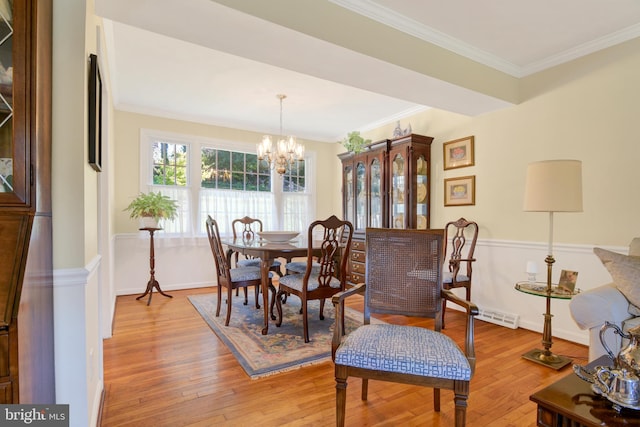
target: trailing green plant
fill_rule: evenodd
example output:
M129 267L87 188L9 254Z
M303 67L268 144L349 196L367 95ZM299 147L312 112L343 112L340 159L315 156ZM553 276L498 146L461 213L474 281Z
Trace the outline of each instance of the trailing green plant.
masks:
M366 140L361 136L359 131L354 131L349 133L348 133L346 137L342 140L342 144L347 150L355 153L359 153L363 151L364 147L372 141L369 139Z
M172 220L177 217L177 213L178 205L176 201L158 192L156 193L150 192L148 193L140 193L124 210L130 212L130 218L135 219L145 217L151 217L157 219L163 219Z

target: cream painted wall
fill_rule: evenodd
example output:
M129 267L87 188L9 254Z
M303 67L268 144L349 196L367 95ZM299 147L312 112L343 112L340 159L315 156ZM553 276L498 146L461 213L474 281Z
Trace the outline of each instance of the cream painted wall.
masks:
M52 178L54 293L54 311L56 403L70 404L70 426L77 427L96 425L103 388L102 363L102 337L100 331L100 296L105 284L100 281L99 228L98 204L108 202L108 198L100 200L98 180L99 176L88 164L87 94L88 78L88 54L97 52L99 43L103 46L101 20L93 14L94 4L92 0L55 0L53 4L53 47Z
M518 106L472 118L435 110L430 110L401 121L403 128L410 122L414 132L435 137L432 147L432 227L441 227L448 221L463 216L477 221L481 225L480 238L485 239L505 239L546 243L548 236L548 218L547 214L522 212L525 173L528 162L540 160L568 158L582 160L584 213L561 213L554 216L554 241L573 244L614 245L626 247L633 236L640 236L640 224L637 220L640 204L637 194L639 175L640 145L637 122L640 115L640 39L614 49L615 55L606 51L583 60L582 72L570 65L547 73L547 79L535 78L535 82L527 82L528 93L537 92ZM444 171L442 163L442 143L469 135L475 135L475 166ZM444 178L476 175L476 205L467 207L443 207ZM362 134L376 141L392 135L394 123L382 128Z
M123 211L140 190L139 175L139 142L141 129L150 129L222 140L248 142L255 141L256 145L262 139L262 134L251 132L154 116L121 111L115 111L115 118L114 137L115 195L114 212L116 233L124 233L137 232L139 223L130 219L127 212ZM315 153L320 173L316 184L319 188L315 215L319 218L325 218L333 214L340 215L342 205L333 196L332 191L324 191L325 188L332 189L338 187L341 179L339 175L323 173L324 166L335 162L336 149L334 144L298 139L304 145L307 153Z

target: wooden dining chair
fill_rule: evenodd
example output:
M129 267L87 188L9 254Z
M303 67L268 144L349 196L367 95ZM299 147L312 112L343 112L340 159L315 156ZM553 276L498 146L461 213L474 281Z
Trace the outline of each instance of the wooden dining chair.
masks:
M336 295L331 299L336 309L332 351L335 368L336 392L336 426L344 427L347 390L347 380L350 376L362 378L361 400L367 400L369 379L432 387L434 391L434 411L440 412L440 389L453 390L455 406L455 426L465 426L467 400L470 382L475 368L474 327L473 319L478 312L477 306L442 288L443 244L444 230L389 229L367 228L366 233L366 265L365 282ZM467 313L466 332L464 351L450 338L441 332L442 298L463 306ZM364 324L344 336L344 300L353 294L364 294ZM435 319L433 329L403 324L371 323L372 314L387 314Z
M247 216L232 220L232 230L234 239L240 238L249 241L259 238L256 234L263 231L263 224L261 220ZM233 253L236 266L245 267L260 267L261 263L260 258L250 257L244 256L246 257L240 260L238 251ZM281 262L277 260L273 260L270 270L281 276ZM245 299L244 304L246 305L248 301L247 288L244 288L244 295ZM238 294L239 289L236 289L236 296Z
M445 235L444 250L445 256L448 250L447 247L450 241L451 246L449 254L449 259L445 263L443 277L443 286L445 289L466 288L466 300L471 301L471 290L473 263L477 260L473 257L478 236L478 226L476 222L468 221L463 217L455 221L448 222L445 227ZM446 300L442 299L443 309L442 313L443 319L443 329L445 325L444 317L446 312Z
M276 297L276 306L278 314L277 327L282 325L282 304L289 295L294 295L301 299L301 310L303 318L303 334L305 343L309 342L307 305L309 300L320 300L319 319L324 320L323 310L326 298L330 298L335 294L345 289L347 280L347 264L353 232L353 225L348 221L342 221L334 215L327 219L314 221L308 228L307 235L308 246L305 273L285 275L279 279L279 287ZM317 263L317 268L312 267Z
M217 281L217 300L216 317L220 315L222 292L223 287L227 289L227 311L226 315L225 326L228 326L230 320L232 305L232 290L240 288L245 288L253 286L255 290L255 303L256 309L260 309L259 298L259 290L262 284L261 267L241 267L231 268L229 262L227 255L224 251L220 238L217 222L209 215L206 222L207 233L214 259ZM275 288L271 282L274 273L269 272L269 288L272 293L272 302L275 297Z
M232 223L232 230L234 239L241 238L244 240L253 240L257 238L256 234L263 231L263 224L261 220L245 216L245 217L233 220ZM245 259L239 259L239 254L235 252L236 265L246 267L260 267L261 260L258 258L245 257ZM281 276L281 262L277 260L274 260L270 268L270 270Z

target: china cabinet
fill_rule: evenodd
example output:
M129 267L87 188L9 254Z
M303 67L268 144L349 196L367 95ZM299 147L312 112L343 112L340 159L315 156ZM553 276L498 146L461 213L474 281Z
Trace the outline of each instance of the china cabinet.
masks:
M411 134L394 139L378 141L367 145L363 151L356 154L350 152L339 154L342 164L342 181L343 217L353 223L355 230L353 237L350 264L350 283L364 282L364 235L367 227L428 229L430 225L430 149L433 137Z
M54 386L51 197L51 25L52 7L51 0L0 0L0 98L0 404L13 403L55 403Z

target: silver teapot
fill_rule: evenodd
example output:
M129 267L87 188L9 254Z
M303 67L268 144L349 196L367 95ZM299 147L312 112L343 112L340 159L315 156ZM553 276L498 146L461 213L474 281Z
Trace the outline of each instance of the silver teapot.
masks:
M640 379L635 374L624 369L611 369L610 367L596 366L594 379L599 389L613 401L633 406L640 404Z
M614 368L624 369L630 373L632 373L636 376L640 376L640 325L633 328L631 328L626 335L617 325L607 322L601 327L599 336L602 344L614 364ZM604 338L604 332L611 327L621 337L630 340L626 347L621 350L616 357L607 345Z

